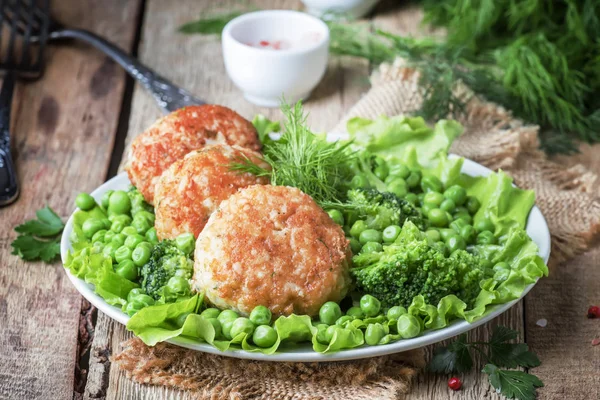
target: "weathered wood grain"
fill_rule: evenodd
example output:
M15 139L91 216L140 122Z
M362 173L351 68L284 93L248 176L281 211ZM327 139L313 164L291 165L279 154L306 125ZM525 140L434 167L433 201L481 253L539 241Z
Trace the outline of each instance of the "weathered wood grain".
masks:
M14 154L21 185L21 196L15 204L0 210L0 398L21 399L64 399L73 397L74 378L81 297L68 280L60 264L25 263L11 253L10 244L15 236L12 227L34 216L34 211L47 204L63 215L70 213L75 195L80 191L92 189L104 181L122 99L124 73L102 55L83 46L52 46L48 47L45 77L34 83L18 84L13 104L13 122L12 127ZM55 3L54 13L62 22L96 31L127 48L131 43L133 28L130 24L138 11L139 0L119 1L65 0Z

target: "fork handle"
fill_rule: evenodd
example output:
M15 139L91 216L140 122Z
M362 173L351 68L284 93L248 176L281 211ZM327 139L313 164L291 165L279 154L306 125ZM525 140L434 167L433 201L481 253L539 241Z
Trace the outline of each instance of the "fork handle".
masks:
M19 186L15 166L11 155L10 144L10 126L11 106L15 83L15 77L13 72L7 72L4 77L0 94L0 206L5 206L15 201L19 194Z
M77 29L61 29L51 33L49 37L53 39L72 38L84 41L101 51L123 67L129 74L146 88L153 96L159 105L165 112L170 112L189 105L205 104L205 102L195 97L187 91L179 87L142 64L115 45L95 34L88 31Z

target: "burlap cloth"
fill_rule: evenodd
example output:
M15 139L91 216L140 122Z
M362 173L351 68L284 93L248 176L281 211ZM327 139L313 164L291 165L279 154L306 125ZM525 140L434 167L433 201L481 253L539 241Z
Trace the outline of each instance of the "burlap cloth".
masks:
M168 344L160 344L152 348L135 338L123 343L124 349L112 359L133 381L193 391L194 395L203 399L399 399L409 392L412 379L424 364L424 353L419 350L388 356L348 362L330 363L285 363L246 361L192 351ZM492 169L502 168L513 176L518 186L535 190L538 204L547 219L552 235L552 264L557 264L585 250L596 237L600 229L600 204L595 200L594 183L597 176L580 165L568 168L548 160L538 148L538 128L513 118L509 112L496 105L482 101L465 88L458 88L467 104L465 115L459 120L465 127L465 133L453 144L452 152L476 161ZM418 109L422 98L417 84L418 74L399 60L392 65L382 65L372 78L372 88L350 111L334 130L344 131L346 119L356 116L374 118L380 115L395 115L409 113Z

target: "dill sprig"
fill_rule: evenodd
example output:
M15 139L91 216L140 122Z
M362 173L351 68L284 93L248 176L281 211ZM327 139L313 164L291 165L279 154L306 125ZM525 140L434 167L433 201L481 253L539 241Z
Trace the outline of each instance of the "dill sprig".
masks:
M248 158L240 160L229 167L233 170L251 173L258 176L269 176L272 185L289 186L296 187L309 195L319 204L344 201L346 195L347 187L351 173L349 167L355 156L349 147L350 143L329 142L323 137L315 135L307 126L301 102L297 102L293 108L285 103L280 107L286 119L284 126L284 132L279 140L266 142L263 147L264 160L270 165L270 171L254 163Z

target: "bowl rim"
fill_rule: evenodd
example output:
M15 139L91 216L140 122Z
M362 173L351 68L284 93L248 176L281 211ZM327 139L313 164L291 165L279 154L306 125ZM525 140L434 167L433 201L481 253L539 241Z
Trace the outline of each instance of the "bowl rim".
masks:
M326 362L350 360L375 357L407 351L433 344L469 331L494 319L512 307L518 302L538 283L539 279L526 287L520 297L507 303L493 305L485 315L471 323L461 319L454 320L445 328L434 330L427 330L421 335L411 339L405 339L381 346L362 346L352 349L347 349L332 353L324 354L316 352L309 345L268 355L258 352L252 352L241 349L230 349L226 351L221 351L207 343L186 340L185 338L176 338L165 341L182 347L207 353L235 358L279 362ZM119 323L126 325L130 317L119 308L111 305L94 292L93 286L71 274L64 266L67 254L71 247L69 236L73 227L73 212L65 225L61 239L61 257L63 264L63 268L69 279L81 295L102 312ZM529 234L530 224L536 223L532 228L540 231L536 237L541 241L535 242L538 247L538 253L547 265L550 254L550 232L545 218L538 207L534 205L528 217L526 228ZM130 182L126 173L122 172L96 188L91 194L99 202L102 194L113 186L126 187ZM465 157L461 172L473 176L486 176L494 171ZM459 157L450 153L451 158Z
M330 35L329 27L321 19L306 13L300 11L290 10L261 10L243 14L233 19L226 24L222 31L223 43L227 40L231 40L233 44L240 46L248 51L255 51L264 54L277 54L282 56L289 55L300 55L309 53L319 49L324 46L328 46ZM241 24L265 16L272 17L272 19L283 16L290 16L302 18L315 22L319 25L322 31L322 37L317 41L311 45L298 48L293 48L276 50L276 49L256 47L248 45L240 41L233 36L232 31L235 27Z

